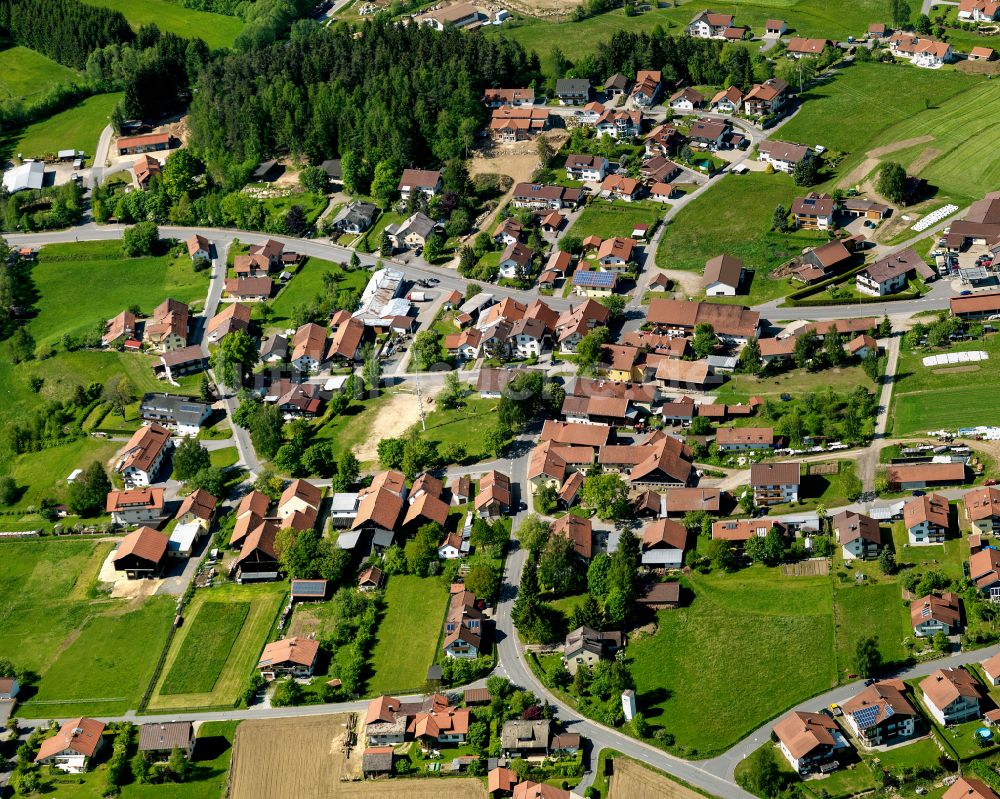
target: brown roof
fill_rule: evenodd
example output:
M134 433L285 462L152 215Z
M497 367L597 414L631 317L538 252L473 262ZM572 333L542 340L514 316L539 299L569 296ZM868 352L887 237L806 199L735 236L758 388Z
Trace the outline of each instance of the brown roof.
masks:
M833 719L824 714L793 711L776 723L773 728L774 734L795 759L801 759L820 746L834 746L836 740L834 736L839 730Z
M797 163L805 158L810 149L806 146L791 144L774 140L761 142L759 146L759 151L768 155L773 159L783 161L790 163Z
M409 505L403 523L408 524L419 519L429 520L444 525L448 516L449 506L438 497L430 493L422 493Z
M877 521L866 515L845 510L835 515L832 520L832 525L837 535L839 544L844 545L861 538L877 545L882 545L881 529Z
M279 509L283 508L286 504L294 499L298 499L315 508L318 508L322 497L322 489L304 480L299 479L292 482L283 492L279 500L278 505Z
M510 793L513 789L519 778L513 770L502 767L498 767L491 770L488 774L488 791L491 795L497 792Z
M888 681L882 681L867 687L861 692L850 699L842 703L842 709L845 714L853 716L861 729L868 729L882 722L892 715L903 716L917 716L916 712L897 685ZM878 711L872 716L865 715L860 719L855 714L871 707L878 707ZM870 723L866 722L870 718Z
M139 740L138 747L139 751L158 751L178 749L187 750L194 735L193 724L189 721L170 721L172 722L141 724L139 730Z
M434 170L412 169L404 169L397 188L401 191L404 187L415 188L425 188L432 189L436 188L441 179L441 172Z
M273 289L273 283L270 277L249 277L245 278L225 279L225 290L230 294L234 296L253 297L269 297Z
M93 756L99 747L105 727L104 723L94 719L84 717L80 717L63 723L56 735L43 741L33 762L38 762L67 750L79 753L89 758Z
M114 555L113 562L117 562L130 555L158 564L166 554L169 538L164 534L146 525L125 536Z
M147 146L159 144L169 144L170 140L170 134L166 133L151 133L141 135L126 137L119 137L116 142L116 147L120 149L141 146Z
M877 283L883 283L909 273L918 269L926 270L927 266L923 260L911 246L900 251L889 254L877 260L863 271L870 279Z
M236 514L239 517L248 512L252 512L262 517L266 515L270 502L270 498L265 494L255 489L244 495L237 507Z
M704 272L704 283L708 285L718 282L731 287L739 287L740 279L744 266L741 260L731 256L724 254L710 259L706 264Z
M319 362L323 360L326 352L326 329L315 323L307 323L296 330L292 340L292 347L291 360L295 361L301 357L308 357Z
M110 513L116 511L126 510L132 508L143 508L162 509L164 502L164 490L160 488L145 487L141 488L109 492L106 500L106 512Z
M764 519L722 520L714 522L712 528L712 538L740 542L744 542L755 536L760 537L764 536L776 524L772 519L762 518Z
M136 430L124 448L123 458L118 469L119 473L131 467L143 471L148 471L156 460L160 456L170 439L170 430L154 422L143 426Z
M106 344L116 340L124 335L133 335L136 327L136 315L126 310L120 313L108 321L102 340Z
M679 603L680 597L680 584L677 582L672 582L654 583L641 595L635 600L640 604L646 605L653 604L675 604Z
M937 494L928 494L913 499L905 504L903 511L904 524L908 529L924 522L928 522L933 525L945 528L949 527L949 504L946 498Z
M495 502L505 506L510 506L512 501L509 476L494 470L486 473L480 478L479 491L474 500L474 505L477 510L486 507Z
M948 789L944 794L942 799L998 799L998 795L986 784L980 780L972 777L959 777Z
M594 425L572 422L563 422L552 420L546 420L543 425L540 441L552 440L560 444L580 446L600 447L607 443L611 434L611 428L607 425L600 424Z
M223 335L236 330L247 330L250 324L251 310L247 305L236 302L228 305L211 319L207 326L207 334L211 337L213 333L217 333L221 330Z
M997 653L981 663L981 665L989 678L994 679L1000 675L1000 652Z
M662 544L671 549L685 550L689 531L683 525L675 520L663 518L651 522L643 529L642 543L643 549L659 548Z
M265 646L257 665L260 668L277 664L288 663L309 667L314 663L319 649L319 644L317 640L295 636L270 643Z
M403 507L404 501L400 493L384 486L378 487L372 486L362 494L356 517L352 525L352 530L371 522L387 530L393 530Z
M964 667L938 669L920 682L919 686L924 695L925 699L940 710L944 710L953 702L960 698L972 698L979 700L983 698L983 691L979 682Z
M752 464L750 472L750 486L786 485L799 485L801 481L801 465L797 462L772 463Z
M958 595L950 591L940 595L932 594L913 600L910 604L911 622L914 627L925 621L931 620L944 623L953 628L958 625L960 618L960 607Z
M755 335L760 322L760 314L743 306L727 304L698 302L660 298L655 298L650 303L647 315L648 321L654 325L674 328L693 329L697 324L704 323L711 324L717 334L725 336L749 337Z
M978 587L983 588L1000 581L1000 551L993 549L984 549L970 555L969 562L969 577Z
M965 464L959 463L931 463L890 466L888 470L889 482L898 484L914 482L965 482Z
M719 428L716 432L716 443L728 445L747 444L761 444L774 445L774 429L769 427L740 427L738 428Z
M965 314L974 314L994 312L1000 311L1000 291L981 293L965 296L951 297L950 306L952 313L956 315Z
M206 521L210 521L213 513L217 504L217 499L212 495L203 489L200 488L185 497L176 515L178 518L189 512Z
M582 518L571 513L567 514L552 523L552 533L565 537L572 541L576 552L582 557L588 560L592 557L593 542L592 537L592 524L590 520Z
M708 361L686 361L670 359L663 359L657 365L655 375L658 380L669 382L689 383L699 385L704 384L708 378Z
M190 256L194 256L199 250L210 252L210 243L207 238L198 234L195 234L186 241L188 251Z
M996 516L1000 517L1000 489L993 487L981 487L972 490L965 494L964 501L966 511L971 521L978 521Z
M245 537L236 564L240 563L250 555L258 551L276 560L278 556L275 547L275 540L277 528L273 522L266 520Z
M700 510L712 513L720 511L721 491L716 488L672 488L665 491L665 503L667 513L677 513Z

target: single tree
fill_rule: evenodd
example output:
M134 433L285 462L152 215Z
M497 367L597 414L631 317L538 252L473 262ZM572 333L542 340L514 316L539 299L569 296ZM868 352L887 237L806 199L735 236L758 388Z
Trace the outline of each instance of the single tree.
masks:
M867 636L858 639L855 647L854 658L854 669L861 676L867 678L874 677L882 666L882 655L878 649L878 636Z

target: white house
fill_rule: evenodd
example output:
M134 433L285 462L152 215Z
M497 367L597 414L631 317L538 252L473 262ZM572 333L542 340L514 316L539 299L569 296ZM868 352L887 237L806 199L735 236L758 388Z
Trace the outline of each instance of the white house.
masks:
M51 765L68 773L86 773L89 762L102 748L105 724L94 719L81 717L66 722L60 728L56 735L43 740L34 761L35 763Z
M919 684L925 706L938 723L945 725L962 723L981 717L979 703L983 693L978 681L964 667L939 669L924 679Z
M866 515L844 510L833 517L832 524L845 560L851 560L857 558L865 559L877 557L883 544L880 526L877 521Z
M641 550L641 561L643 565L658 568L680 568L683 564L684 555L687 547L688 532L683 524L671 519L664 518L655 520L646 526L643 531Z
M153 488L148 487L121 491L115 491L109 492L106 502L106 512L112 514L112 520L116 525L133 526L157 521L164 516L164 493L162 488Z
M801 478L800 474L801 470L799 462L782 462L780 463L752 464L750 475L750 485L753 491L755 505L763 507L794 502L798 501Z
M687 35L695 38L726 39L726 30L733 27L734 15L714 13L708 10L704 10L695 16L685 29Z
M958 595L952 592L945 592L939 595L934 593L913 600L910 604L912 626L916 637L930 637L941 631L946 635L951 635L957 632L960 626L961 609Z
M795 771L802 775L815 771L835 758L838 751L849 747L835 721L825 714L793 711L776 723L772 729L778 742L778 748Z
M904 523L907 529L909 544L918 546L923 545L944 544L949 526L949 507L947 498L937 494L929 494L913 499L904 506L903 513Z
M811 152L809 147L772 140L763 142L759 145L758 152L759 161L770 165L776 170L791 174L798 163L811 157Z
M135 432L126 445L116 466L116 471L121 474L126 486L130 488L147 486L154 482L157 473L170 446L170 430L154 422L141 427Z

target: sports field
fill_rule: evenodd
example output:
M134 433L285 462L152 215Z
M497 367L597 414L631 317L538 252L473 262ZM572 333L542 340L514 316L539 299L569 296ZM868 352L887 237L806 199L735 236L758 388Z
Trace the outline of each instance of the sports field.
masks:
M0 101L7 100L30 99L59 84L72 82L77 76L76 72L22 45L0 50Z
M161 694L207 693L213 690L250 610L250 602L225 602L207 601L200 609L192 622L171 668L167 673L160 690Z
M185 613L185 622L174 638L149 704L150 711L232 705L237 700L258 658L288 590L286 583L264 583L256 585L228 584L213 588L199 590ZM185 653L208 651L214 644L220 651L211 655L211 667L198 668L196 677L188 681L184 672L192 667ZM219 613L213 606L230 604L238 606L250 605L236 637L230 634L237 614ZM211 683L211 689L181 693L166 692L174 689L192 687L203 688ZM218 628L213 644L210 638L213 623L223 624L225 618L225 630ZM198 617L207 607L209 615L204 622Z
M695 598L689 607L658 613L659 629L654 636L643 638L628 647L639 704L653 728L663 727L673 734L683 755L697 759L725 749L783 709L808 696L835 685L837 675L834 667L831 581L826 577L781 578L777 571L756 567L737 574L691 575ZM802 652L811 652L809 659L801 657Z
M423 578L407 575L396 575L390 578L385 596L386 612L379 625L372 661L373 677L369 680L367 693L373 695L399 693L419 689L424 683L428 667L432 664L439 634L443 625L448 592L438 577ZM408 641L407 646L400 646L400 641Z
M186 302L204 299L208 284L208 272L195 273L187 256L123 258L119 242L105 242L54 244L42 248L32 275L39 298L37 302L38 313L28 327L38 342L56 342L67 332L78 335L93 329L101 320L109 319L132 305L138 305L144 314L150 314L156 306L168 297Z
M123 612L123 607L92 619L61 653L46 673L35 696L19 707L18 713L31 718L68 717L79 715L118 715L136 707L147 685L173 619L174 598L154 596L144 601L137 609Z
M92 4L121 11L133 28L155 23L161 30L171 32L186 38L201 38L212 48L230 47L244 26L243 21L236 17L190 9L170 0L92 0Z
M0 157L8 157L20 154L23 158L51 156L63 149L76 149L84 152L89 164L93 159L101 132L108 125L112 110L123 95L119 93L93 95L66 110L19 130L11 131L0 136Z

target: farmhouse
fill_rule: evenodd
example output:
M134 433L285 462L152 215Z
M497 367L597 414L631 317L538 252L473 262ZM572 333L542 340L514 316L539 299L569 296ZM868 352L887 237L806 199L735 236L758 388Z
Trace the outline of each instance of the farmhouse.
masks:
M55 736L43 740L34 759L35 763L51 765L67 773L85 773L91 760L101 751L105 727L104 723L91 718L81 717L64 722Z
M269 643L265 646L256 667L265 679L270 681L280 677L290 676L297 678L307 678L312 676L319 650L319 641L297 636Z
M721 338L725 338L740 343L759 334L760 314L743 306L713 303L693 302L682 300L655 298L650 302L647 316L647 320L657 332L675 336L689 336L698 324L705 323L712 325L714 332Z
M877 557L884 543L879 522L866 515L844 510L834 516L832 520L832 527L836 534L838 543L842 548L843 558L847 561L857 558L866 559Z
M916 732L918 713L904 695L905 685L897 680L888 680L875 683L842 704L843 717L851 731L864 745L871 747L890 744L909 738Z
M106 512L111 513L113 523L124 526L141 524L145 522L157 521L163 516L164 501L163 488L141 488L109 492L106 502Z
M930 637L941 631L946 635L956 634L960 630L961 609L959 596L951 591L940 594L932 594L913 600L910 604L911 621L915 637Z
M187 341L189 317L189 309L186 304L172 299L167 299L155 309L152 316L145 324L143 335L146 341L154 345L158 352L165 353L181 349L187 345Z
M102 336L102 346L111 347L126 346L129 341L135 341L137 317L129 311L123 311L108 321Z
M887 474L889 483L893 490L903 491L945 485L960 485L966 481L966 468L964 464L960 463L929 463L894 465L889 467Z
M279 572L279 562L275 542L278 527L272 522L265 520L247 534L243 540L240 552L233 564L231 570L238 583L276 580Z
M771 450L775 445L774 429L767 427L743 427L739 428L719 428L716 433L716 443L720 451Z
M979 704L984 695L982 688L976 678L962 667L938 669L921 681L919 685L925 706L938 723L945 725L962 723L980 717L981 713Z
M683 564L684 555L687 548L688 531L684 525L672 519L662 518L649 523L642 531L641 561L644 566L655 568L680 568Z
M753 464L750 471L750 485L753 491L754 504L759 507L768 507L772 505L798 502L801 479L801 465L797 462L783 462L779 463Z
M733 15L727 14L719 14L708 10L704 10L695 16L685 29L687 35L696 38L725 39L727 30L733 27L734 19Z
M115 571L123 571L128 579L139 579L159 576L165 561L168 545L168 537L153 528L143 526L126 536L119 545L112 559Z
M908 532L909 544L916 545L943 544L949 527L949 505L946 498L937 494L929 494L913 499L905 504L903 511L904 523Z
M835 759L838 751L849 747L835 721L829 716L819 713L793 711L776 723L773 729L779 749L797 773L804 775L817 770L825 764Z

